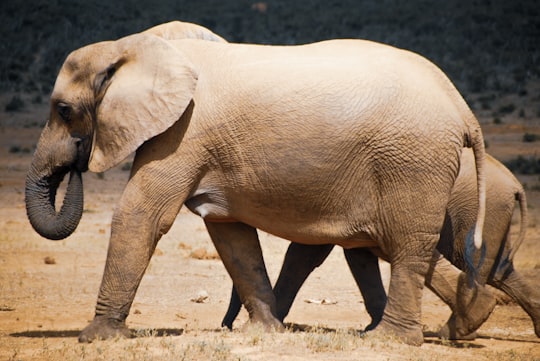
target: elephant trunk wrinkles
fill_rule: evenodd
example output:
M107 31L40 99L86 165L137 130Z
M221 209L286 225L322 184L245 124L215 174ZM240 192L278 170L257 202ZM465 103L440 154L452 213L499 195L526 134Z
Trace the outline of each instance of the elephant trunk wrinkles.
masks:
M25 198L27 214L31 224L36 231L43 237L53 240L58 240L66 238L74 232L81 218L83 209L83 189L81 172L76 169L62 168L62 170L53 172L52 175L40 176L33 166L26 179ZM70 174L68 185L60 212L56 212L55 203L57 190L68 171Z

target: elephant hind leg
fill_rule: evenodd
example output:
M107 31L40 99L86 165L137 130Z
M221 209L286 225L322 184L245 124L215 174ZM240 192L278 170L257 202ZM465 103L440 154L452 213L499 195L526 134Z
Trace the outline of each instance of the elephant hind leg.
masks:
M441 329L439 333L440 337L446 339L474 339L474 333L489 316L496 305L496 301L494 297L485 286L475 283L473 287L469 287L468 276L453 265L435 249L426 279L426 286L429 288L437 295L452 309L453 313L448 321Z
M533 322L536 336L540 338L540 290L538 287L534 287L518 272L514 269L511 263L502 277L493 279L488 282L491 285L501 290L511 296L527 313L531 318Z
M477 284L472 288L465 285L468 283L467 276L462 272L459 277L457 294L458 306L452 309L453 312L446 324L439 330L439 337L443 339L458 340L472 340L476 338L476 331L487 319L493 311L496 305L496 299L492 294L485 286Z
M420 346L423 342L423 334L421 322L421 305L423 288L431 257L438 239L438 234L433 234L418 232L401 237L398 246L394 248L392 254L388 254L391 266L391 275L387 302L381 322L374 330L369 332L375 334L391 334L405 343ZM396 245L397 241L392 243Z
M273 329L280 330L284 328L282 323L276 318L276 302L266 270L256 229L243 223L222 223L205 221L208 232L231 278L241 300L249 314L250 322L259 323L269 330Z

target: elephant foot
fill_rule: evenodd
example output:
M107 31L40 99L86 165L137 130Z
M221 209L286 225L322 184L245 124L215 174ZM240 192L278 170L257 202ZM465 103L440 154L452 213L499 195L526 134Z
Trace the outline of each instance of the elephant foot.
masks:
M461 307L452 315L447 324L450 332L455 329L455 336L459 336L463 337L476 331L488 318L496 306L496 299L490 291L485 286L477 285L470 300Z
M363 332L366 332L374 330L380 322L380 318L379 320L375 321L374 320L364 328Z
M269 305L257 299L251 299L246 301L245 306L248 311L249 315L249 322L243 327L249 327L248 324L258 325L262 326L265 331L284 331L285 328L282 322L275 317Z
M273 317L266 317L262 318L258 317L253 317L247 322L242 327L243 331L249 330L253 328L261 328L267 332L283 332L285 329L285 325L277 319Z
M365 333L367 337L379 338L383 339L388 338L394 339L398 341L409 345L416 346L421 346L424 341L423 333L420 326L416 327L409 327L407 328L393 325L390 323L384 321L384 318L374 329Z
M285 326L281 323L273 323L271 324L258 322L251 320L241 325L241 331L244 333L248 333L269 332L285 332Z
M440 328L439 333L439 338L449 340L473 340L477 338L477 333L473 332L468 334L462 334L457 330L455 317L456 316L452 315L445 325Z
M91 324L84 328L80 334L78 340L82 343L90 343L95 340L115 338L116 337L122 337L131 338L132 336L131 331L126 326L124 321L123 321L105 316L95 316L95 317Z

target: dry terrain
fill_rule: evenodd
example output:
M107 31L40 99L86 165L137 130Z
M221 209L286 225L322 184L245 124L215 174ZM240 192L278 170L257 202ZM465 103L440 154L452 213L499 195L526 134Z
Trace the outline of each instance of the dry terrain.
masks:
M172 229L160 242L140 287L127 322L139 337L129 340L121 339L97 342L87 345L77 343L78 332L91 320L106 255L112 212L128 177L125 164L103 174L85 173L85 212L77 231L68 239L55 242L43 239L34 232L27 221L24 205L24 180L47 110L46 104L26 99L26 106L17 112L0 112L0 360L176 360L187 359L238 360L343 360L358 359L381 360L462 360L473 356L475 360L540 360L540 341L534 334L531 320L516 303L503 299L489 319L480 329L477 340L464 342L439 341L433 334L449 315L449 309L426 289L423 304L423 322L425 326L426 343L420 347L410 347L388 339L362 338L355 333L369 322L358 291L349 272L340 249L335 249L327 261L312 274L301 291L286 321L291 329L284 333L263 333L255 328L241 330L248 316L243 310L232 333L218 327L227 306L231 283L207 235L201 220L183 209ZM515 112L495 121L489 111L476 110L482 122L490 153L505 162L519 155L539 156L540 142L523 142L523 134L540 134L539 119L526 109L527 116L520 116ZM527 237L515 259L515 265L538 286L540 277L540 175L518 176L527 188L530 217ZM260 234L270 278L276 278L288 242L266 234ZM497 104L511 103L528 102L518 97L499 98ZM540 97L540 88L531 86L528 97ZM0 99L2 110L13 96L5 93ZM519 215L516 211L512 233L516 234ZM388 280L389 266L383 263L384 279Z
M540 360L540 340L534 334L531 320L519 306L504 298L480 330L477 340L465 342L440 341L433 333L446 321L450 310L427 289L422 306L426 343L420 347L410 347L388 339L362 338L356 333L370 322L340 249L335 249L326 262L314 272L303 287L285 322L291 327L284 333L263 333L255 328L241 330L248 317L242 310L233 332L221 330L219 326L228 302L231 282L215 252L201 220L182 209L172 229L160 242L139 289L127 321L137 338L102 341L87 345L77 343L77 334L91 320L105 260L112 212L128 177L129 162L103 174L85 174L85 212L77 231L68 239L56 242L43 239L30 228L24 209L24 181L34 148L47 115L47 100L58 69L68 52L88 43L120 37L166 21L178 19L202 24L231 41L280 44L303 43L332 38L364 38L384 42L418 52L438 64L465 95L482 124L489 153L531 175L517 174L527 189L530 217L527 237L516 257L515 266L540 288L540 46L540 11L536 0L449 0L444 2L385 0L300 1L288 0L195 1L173 0L4 0L0 2L0 238L0 360L344 360ZM276 278L288 242L261 233L262 246L271 280ZM512 234L516 235L520 215L516 212ZM384 280L388 281L389 267L383 263ZM521 155L521 164L514 162Z

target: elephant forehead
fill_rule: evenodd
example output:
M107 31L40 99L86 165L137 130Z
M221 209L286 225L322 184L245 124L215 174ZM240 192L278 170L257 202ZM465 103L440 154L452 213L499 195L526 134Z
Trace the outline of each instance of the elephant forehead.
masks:
M114 57L114 42L109 41L89 45L74 51L68 55L60 71L57 82L64 86L66 82L79 82L91 79L93 74L105 68L110 64Z

